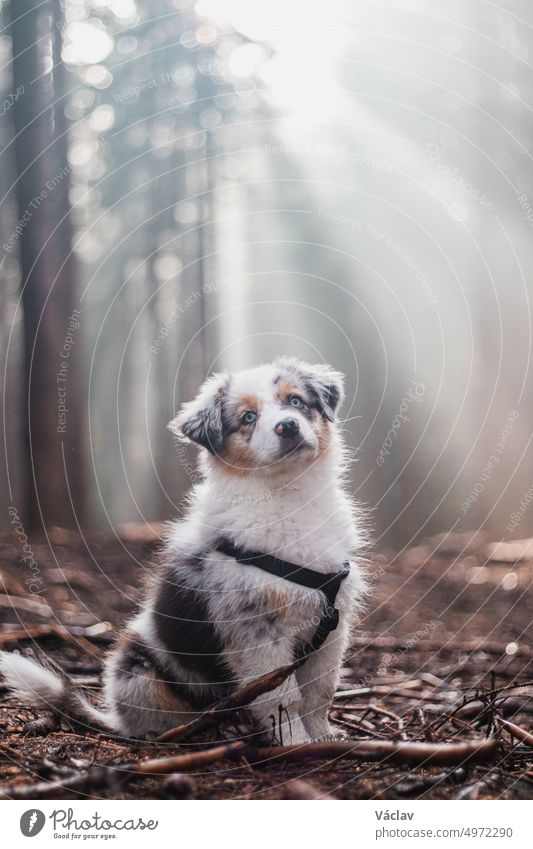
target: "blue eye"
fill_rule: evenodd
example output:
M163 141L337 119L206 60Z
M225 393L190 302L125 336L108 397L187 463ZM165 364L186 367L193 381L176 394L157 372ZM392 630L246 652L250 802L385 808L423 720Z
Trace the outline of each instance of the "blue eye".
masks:
M289 404L295 408L302 407L303 403L301 399L297 396L291 396L289 399Z
M242 417L242 419L243 423L247 424L251 424L255 422L257 417L257 416L256 412L252 411L247 411Z

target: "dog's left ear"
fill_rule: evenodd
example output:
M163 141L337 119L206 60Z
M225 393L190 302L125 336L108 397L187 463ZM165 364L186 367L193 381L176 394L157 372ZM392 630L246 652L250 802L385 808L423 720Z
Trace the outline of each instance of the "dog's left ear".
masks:
M217 453L223 445L223 424L222 413L224 397L229 379L229 375L225 373L214 375L203 384L198 395L193 401L185 403L176 418L168 424L168 428L179 437L184 437L207 449L212 453Z
M335 421L336 412L343 400L344 396L344 375L334 370L328 366L319 364L310 366L304 369L304 376L306 385L309 391L314 395L317 400L317 405L321 413L331 422Z

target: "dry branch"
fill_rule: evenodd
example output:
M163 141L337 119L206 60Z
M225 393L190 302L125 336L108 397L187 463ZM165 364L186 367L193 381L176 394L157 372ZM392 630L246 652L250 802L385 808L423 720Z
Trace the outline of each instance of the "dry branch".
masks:
M0 799L20 800L63 798L64 793L69 791L81 794L90 794L105 787L112 786L112 773L110 769L103 766L93 768L90 772L85 772L51 781L42 780L32 784L19 784L11 786L7 785L0 787Z
M150 759L133 764L126 768L138 775L158 775L185 771L212 764L218 761L242 755L247 747L246 743L238 741L207 749L163 758Z
M416 643L416 651L438 653L445 652L452 653L457 651L466 652L484 651L492 654L505 655L505 645L494 641L488 641L481 637L477 639L464 641L456 640L440 641L428 639L422 639ZM350 642L351 649L370 649L383 648L393 651L406 650L405 641L387 636L370 636L366 637L354 636ZM526 656L530 653L528 646L524 645L515 652L515 656ZM353 659L353 652L351 658Z
M486 546L484 551L487 558L492 561L508 563L516 563L519 561L529 560L533 559L533 539L529 538L528 539L516 540L509 542L503 542L491 543Z
M295 669L295 664L291 664L277 669L258 678L213 705L194 719L189 722L176 727L165 732L157 738L157 742L172 742L185 741L195 734L217 725L223 719L227 719L243 708L247 706L259 696L272 690L281 685Z
M99 765L81 773L51 782L41 781L31 785L0 786L0 798L21 799L52 798L66 791L88 794L93 794L104 788L120 786L136 778L184 772L214 764L222 760L238 760L244 755L252 763L279 762L298 762L306 760L345 759L363 761L375 761L414 766L460 765L468 761L477 764L490 762L498 756L499 746L496 737L485 740L468 743L435 744L380 741L323 742L300 745L251 748L244 742L238 741L194 752L189 752L163 758L156 758L120 764Z
M437 706L431 708L432 712L437 712L443 715L449 715L453 714L463 719L474 719L483 714L487 708L487 702L479 699L475 699L458 706L444 708ZM529 713L533 713L533 696L520 696L516 697L507 697L496 699L494 705L499 714L507 716L522 712Z
M102 764L81 772L53 781L41 781L28 785L0 786L0 798L24 800L43 798L53 798L61 796L66 791L87 795L98 793L103 789L118 789L133 779L145 776L154 776L186 771L209 765L227 758L240 757L247 745L241 742L235 742L209 749L162 758L118 764Z
M460 765L467 761L475 763L488 763L498 756L499 744L495 737L483 740L465 743L435 743L376 741L339 741L311 743L299 746L279 746L259 748L255 752L255 758L264 761L277 760L290 761L331 759L344 758L363 761L386 761L390 763L413 766L418 765L430 766L453 765Z
M0 633L0 649L10 644L29 639L36 640L52 636L75 645L77 645L90 655L101 655L101 650L90 641L91 637L86 633L85 629L70 629L58 623L51 623L44 625L39 625L22 628Z
M514 738L525 744L529 747L533 747L533 734L517 725L498 716L498 722L501 727L508 731L509 734Z
M25 598L13 595L0 594L0 608L11 609L36 615L45 618L51 618L54 614L50 606L44 601L37 601L34 599Z

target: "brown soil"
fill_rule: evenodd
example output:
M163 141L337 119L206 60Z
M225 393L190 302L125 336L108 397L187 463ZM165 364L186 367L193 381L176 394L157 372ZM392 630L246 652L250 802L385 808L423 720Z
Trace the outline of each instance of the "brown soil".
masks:
M103 770L98 783L69 790L64 786L96 764L113 765L206 748L222 735L220 731L188 745L124 741L63 721L54 731L34 726L44 716L0 690L0 793L4 799L25 793L27 798L177 798L307 798L327 794L335 798L531 798L533 786L533 748L530 741L513 736L500 719L510 720L522 732L533 732L532 645L530 631L533 608L530 586L533 563L531 546L523 551L491 548L482 537L457 536L431 540L399 554L387 550L373 556L368 568L373 591L343 671L341 689L356 692L336 699L330 715L353 740L475 741L491 733L501 737L500 751L492 763L477 767L468 763L429 768L344 760L281 764L223 760L179 778L160 776L121 781L116 770ZM0 538L0 573L4 583L0 600L0 647L30 655L45 652L85 687L98 689L103 653L117 628L134 609L140 582L150 563L153 534L146 528L125 528L121 538L95 533L84 539L73 533L54 529L49 539L30 540L39 575L33 575L21 559L21 546L14 536ZM475 699L479 703L450 717L451 710ZM40 580L29 594L27 580L33 576ZM230 737L232 727L220 730Z

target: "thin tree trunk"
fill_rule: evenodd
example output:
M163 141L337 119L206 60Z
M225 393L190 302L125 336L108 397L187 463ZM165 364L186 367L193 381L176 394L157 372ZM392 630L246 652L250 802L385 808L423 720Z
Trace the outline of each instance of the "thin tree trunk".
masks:
M73 526L82 518L84 489L82 424L81 345L80 334L83 312L76 294L76 272L74 258L71 254L71 224L68 216L69 169L65 134L62 67L60 61L59 0L36 4L31 0L12 0L10 8L15 86L24 86L24 93L13 106L16 136L15 150L17 170L18 234L14 234L12 249L19 252L21 258L25 339L26 396L28 523L33 528L45 525Z

